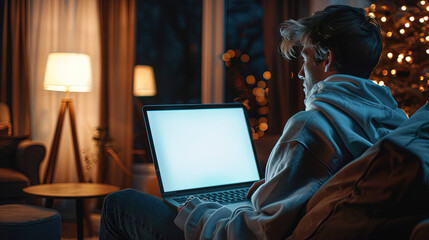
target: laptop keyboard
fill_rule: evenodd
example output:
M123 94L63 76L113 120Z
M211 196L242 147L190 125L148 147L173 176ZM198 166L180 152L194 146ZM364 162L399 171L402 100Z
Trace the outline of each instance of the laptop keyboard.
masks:
M243 189L238 189L222 191L209 193L199 194L195 194L191 196L197 197L201 199L206 199L210 201L214 201L223 204L232 203L241 201L246 200L246 196L249 189L250 188L241 188ZM181 197L177 197L173 199L181 204L185 203L189 196L185 196Z

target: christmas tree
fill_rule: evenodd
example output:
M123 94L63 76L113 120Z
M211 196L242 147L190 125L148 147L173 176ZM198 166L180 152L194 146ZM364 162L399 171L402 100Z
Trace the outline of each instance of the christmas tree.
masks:
M379 85L387 85L391 90L392 94L402 109L410 116L429 99L429 30L428 26L429 18L429 2L423 1L415 1L411 3L404 1L373 1L372 5L366 9L368 15L377 19L381 27L383 39L383 51L379 63L373 72L371 79L375 80Z

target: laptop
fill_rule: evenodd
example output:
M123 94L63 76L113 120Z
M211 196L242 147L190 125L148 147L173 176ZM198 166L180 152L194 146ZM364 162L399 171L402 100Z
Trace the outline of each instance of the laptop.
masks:
M251 205L250 200L246 198L247 191L253 183L261 179L261 172L252 137L252 133L247 118L247 111L244 105L239 103L226 103L224 104L201 104L147 105L143 107L143 114L152 156L159 185L161 195L164 201L174 207L179 207L191 196L212 201L216 201L232 209L241 205Z

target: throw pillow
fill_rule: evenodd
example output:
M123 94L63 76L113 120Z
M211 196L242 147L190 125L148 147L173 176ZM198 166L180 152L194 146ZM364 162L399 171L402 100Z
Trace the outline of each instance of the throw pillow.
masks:
M28 136L1 136L0 139L0 167L5 168L14 168L15 166L15 160L17 147L20 142L28 138Z

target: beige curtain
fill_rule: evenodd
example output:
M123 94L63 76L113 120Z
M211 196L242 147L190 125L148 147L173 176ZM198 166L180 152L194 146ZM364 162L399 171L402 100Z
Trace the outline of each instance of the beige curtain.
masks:
M11 117L13 129L13 135L31 135L30 105L29 90L29 73L27 49L27 32L26 34L27 23L28 5L27 0L4 0L4 12L2 13L3 23L1 45L1 55L0 64L1 68L0 81L0 102L6 103L9 107L11 112Z
M285 124L290 117L299 111L304 110L304 94L302 88L302 81L298 79L299 65L296 60L288 62L284 60L279 51L279 45L281 41L281 37L279 33L280 23L287 19L297 19L308 15L309 4L309 0L264 0L263 5L264 45L264 49L267 67L272 74L272 77L268 84L270 91L269 105L270 109L269 116L269 134L281 134Z
M101 38L101 57L102 61L101 70L102 87L101 92L101 101L100 126L104 135L112 139L111 147L118 155L120 159L129 171L132 165L133 127L132 110L133 106L132 91L132 78L134 63L135 11L134 0L99 0L100 26ZM115 162L110 159L106 159L101 153L100 177L102 182L113 184L122 187L131 187L131 177L121 170Z
M87 181L95 181L97 166L97 148L93 137L96 133L96 128L99 124L100 62L99 29L97 0L29 0L28 35L28 44L31 87L31 105L33 138L46 144L49 155L59 111L61 99L65 97L65 93L44 90L43 83L48 53L56 51L79 52L89 54L91 58L92 70L92 91L87 93L74 92L69 95L73 101L75 110L78 140L84 173ZM69 113L66 113L59 149L57 163L54 175L54 182L78 182L75 163L69 117ZM41 166L41 176L44 176L46 161Z

